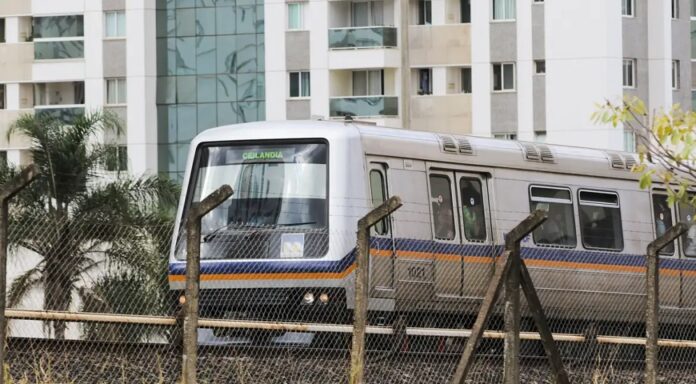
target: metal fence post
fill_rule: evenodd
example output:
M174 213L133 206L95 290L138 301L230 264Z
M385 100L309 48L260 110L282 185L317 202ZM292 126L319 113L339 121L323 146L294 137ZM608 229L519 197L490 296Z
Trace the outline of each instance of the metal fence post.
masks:
M187 240L187 255L186 276L185 299L183 329L182 379L183 384L196 384L197 350L198 307L200 280L200 256L201 218L230 197L234 193L229 185L223 185L200 202L194 203L190 207L186 222Z
M351 361L350 384L362 384L364 381L364 363L365 333L367 321L368 291L369 293L369 234L370 228L397 209L403 205L399 196L393 196L378 207L374 209L358 221L356 252L355 291L355 301L353 335L351 353Z
M508 274L505 280L505 293L504 322L505 328L504 351L504 369L503 382L507 384L518 384L519 380L520 328L521 317L520 302L520 260L521 260L519 239L515 239L511 234L506 237L506 243L505 247L508 252L511 259Z
M5 311L6 307L7 261L8 237L8 223L9 219L8 212L8 203L10 199L27 186L38 177L39 171L37 167L32 164L11 180L2 186L0 186L0 368L2 368L2 372L0 372L0 384L5 384L5 366L7 322Z
M647 293L646 314L646 346L645 357L646 361L645 376L645 384L655 384L657 380L658 350L658 339L659 321L658 317L659 305L659 253L663 248L671 243L678 237L688 230L689 226L684 223L678 223L648 245L647 249L646 288Z

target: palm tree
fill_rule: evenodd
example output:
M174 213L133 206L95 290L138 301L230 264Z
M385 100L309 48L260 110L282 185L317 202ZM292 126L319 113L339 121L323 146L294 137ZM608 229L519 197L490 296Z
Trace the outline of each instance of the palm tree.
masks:
M85 296L95 281L106 275L128 271L142 276L154 272L153 264L162 264L151 251L152 240L148 229L171 221L171 207L176 204L178 186L168 180L154 176L135 178L129 176L116 178L103 172L104 164L113 161L113 146L94 144L99 134L108 131L120 132L120 122L110 113L97 112L78 116L68 125L62 120L49 116L24 115L15 122L7 136L20 134L30 138L33 161L40 171L40 177L13 200L10 216L9 242L11 246L31 251L39 256L39 262L13 281L8 292L8 306L15 306L34 288L44 288L44 310L67 311L77 295ZM55 338L65 338L65 322L52 322L51 327ZM17 170L6 167L0 170L0 182L16 174Z

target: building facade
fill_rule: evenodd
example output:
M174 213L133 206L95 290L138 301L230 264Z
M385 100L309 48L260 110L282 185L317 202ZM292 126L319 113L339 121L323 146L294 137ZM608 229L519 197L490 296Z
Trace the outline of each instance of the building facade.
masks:
M688 0L306 0L9 0L0 2L0 153L13 163L27 163L28 141L16 137L7 142L5 134L11 122L23 113L53 113L68 119L76 113L103 108L121 115L127 129L122 136L103 138L123 145L121 166L136 174L161 172L180 179L185 166L189 142L198 132L214 126L258 120L311 119L343 119L346 115L384 125L437 132L477 135L614 149L631 149L633 139L619 129L591 124L590 116L598 103L628 95L640 96L652 110L676 103L691 108L696 83L692 74L696 56L696 1Z

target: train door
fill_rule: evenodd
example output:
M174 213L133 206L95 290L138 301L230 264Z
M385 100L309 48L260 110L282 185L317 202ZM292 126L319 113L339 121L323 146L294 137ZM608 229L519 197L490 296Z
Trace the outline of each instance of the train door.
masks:
M370 257L370 285L371 297L383 297L387 298L393 296L394 282L394 269L395 257L393 236L391 216L378 223L372 228L371 237L379 242L378 251L371 252ZM369 180L370 194L372 205L376 207L383 203L389 196L388 185L387 168L385 164L381 163L370 163L369 172Z
M666 307L677 307L681 306L683 273L680 257L680 253L676 246L677 240L671 244L665 247L660 253L661 262L660 263L660 286L659 293L660 305ZM662 235L674 225L675 208L669 206L666 193L653 192L652 197L652 206L654 230L656 238Z
M696 226L693 219L696 215L696 209L692 206L685 204L677 203L679 222L690 224L690 229L679 238L680 246L680 251L682 258L681 283L682 281L681 299L682 307L687 308L696 308Z
M456 177L456 186L462 243L464 244L458 253L461 264L461 296L480 297L484 295L493 264L489 263L492 239L488 193L486 179L480 175L476 174L457 172Z

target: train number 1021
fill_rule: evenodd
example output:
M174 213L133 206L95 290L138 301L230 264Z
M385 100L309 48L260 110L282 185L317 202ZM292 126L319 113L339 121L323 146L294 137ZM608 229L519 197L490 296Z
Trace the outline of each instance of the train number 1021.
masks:
M426 276L426 268L422 266L409 266L407 269L408 278L420 280L424 280Z

